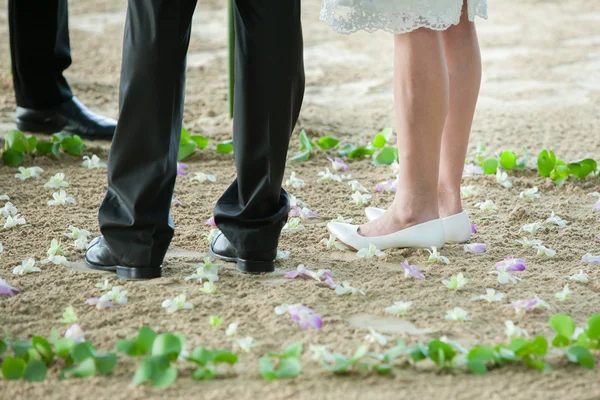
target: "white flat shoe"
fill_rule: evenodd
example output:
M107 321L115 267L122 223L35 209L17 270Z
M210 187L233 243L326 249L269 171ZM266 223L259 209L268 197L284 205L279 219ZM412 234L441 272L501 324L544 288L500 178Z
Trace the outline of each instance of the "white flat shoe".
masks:
M446 239L446 243L453 244L460 243L464 243L470 240L471 236L471 223L468 215L465 211L448 217L440 218L443 223L444 235ZM372 207L367 207L365 212L369 221L372 221L382 216L386 210Z
M361 236L358 232L359 225L352 225L344 223L334 222L328 223L327 228L342 243L357 250L368 247L372 244L380 250L395 248L430 248L434 246L438 248L442 247L444 243L444 231L441 219L437 219L407 228L389 235L373 237L367 237Z

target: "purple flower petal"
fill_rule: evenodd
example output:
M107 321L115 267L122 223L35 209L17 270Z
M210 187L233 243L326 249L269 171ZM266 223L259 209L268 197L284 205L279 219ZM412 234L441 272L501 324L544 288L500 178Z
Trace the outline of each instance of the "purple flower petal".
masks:
M99 302L99 298L97 297L93 297L95 298L90 298L86 300L86 304L89 305L94 306Z
M592 207L593 210L596 211L600 211L600 198Z
M335 283L331 277L330 277L325 280L325 284L331 288L335 288L337 284Z
M177 175L184 176L188 174L189 173L185 170L188 168L188 165L183 163L179 163L178 161L177 166Z
M471 224L471 232L472 234L476 234L477 232L477 230L475 224Z
M534 298L529 298L531 299L527 299L517 300L505 306L510 307L525 309L526 311L530 311L538 306L538 299Z
M309 316L308 321L310 326L317 329L321 329L322 325L322 317L318 314L314 313Z
M463 171L463 176L481 175L485 174L482 168L471 163L464 166Z
M409 275L417 279L424 279L425 277L423 273L415 266L408 263L408 261L401 262L401 266L405 269L405 275Z
M496 269L502 269L506 271L521 271L526 270L525 261L519 258L515 258L512 256L508 256L503 261L496 263Z
M294 279L301 275L296 271L290 271L284 275L284 278L289 279Z
M290 209L288 216L291 218L294 217L298 217L300 214L300 208L297 206L291 206Z
M378 193L385 191L397 192L397 187L393 184L397 181L395 180L389 180L387 181L381 182L376 185L375 191Z
M7 295L12 297L17 293L15 292L20 292L20 290L14 287L13 287L7 283L2 279L0 279L0 295Z
M216 225L215 220L213 215L212 217L211 217L207 220L206 220L205 224L210 226L212 227L216 227Z
M300 305L291 306L288 311L293 321L298 322L301 328L304 329L310 327L318 329L322 328L322 320L321 316L314 312L315 311L306 306Z
M479 254L481 253L485 253L487 250L487 244L481 243L474 243L472 244L465 244L464 247L464 251L466 252Z
M348 171L349 167L348 166L342 159L338 158L333 159L328 157L328 159L332 164L333 169L336 171L340 171L340 170L344 172Z

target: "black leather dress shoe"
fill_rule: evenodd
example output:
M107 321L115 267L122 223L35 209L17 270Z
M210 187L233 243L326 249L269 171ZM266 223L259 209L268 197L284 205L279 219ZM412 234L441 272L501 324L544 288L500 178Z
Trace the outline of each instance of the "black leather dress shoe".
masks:
M210 244L209 253L214 258L228 262L236 262L238 270L245 273L264 273L273 272L275 269L274 264L277 252L277 250L261 253L252 254L252 257L239 258L237 251L225 236L220 232Z
M108 247L102 236L94 239L88 246L84 260L86 265L92 269L107 271L115 271L118 276L125 279L136 280L157 278L161 277L162 267L132 267L120 265L119 261Z
M74 96L72 99L52 108L44 110L39 110L17 107L16 114L16 123L19 130L24 132L33 133L40 133L51 134L63 131L77 135L88 140L101 139L110 140L114 135L117 123L115 120L96 114L91 111Z

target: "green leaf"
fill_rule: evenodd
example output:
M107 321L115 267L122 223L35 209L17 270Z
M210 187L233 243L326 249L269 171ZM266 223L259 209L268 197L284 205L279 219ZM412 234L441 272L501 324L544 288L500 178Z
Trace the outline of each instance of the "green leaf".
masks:
M37 152L43 155L50 154L52 151L53 143L45 141L41 141L37 142L36 147Z
M1 368L4 379L9 380L15 380L19 379L24 375L26 364L24 360L20 358L6 357L2 363L2 367Z
M187 158L192 155L197 147L197 146L196 142L192 141L188 141L187 143L180 143L177 157L179 162Z
M477 360L468 360L467 362L467 366L472 373L477 375L486 373L487 372L487 368L484 362Z
M373 141L373 147L380 149L384 148L387 143L391 137L392 133L393 133L392 128L384 128L380 133L376 135Z
M8 149L3 152L2 156L2 160L5 165L9 167L16 167L22 164L25 158L25 157L23 152L19 152L12 149Z
M568 346L571 342L570 338L559 334L555 336L552 342L552 345L555 347L564 347Z
M45 364L49 364L54 358L54 353L50 344L44 337L38 336L33 336L31 340L33 347L36 351L41 357Z
M60 143L53 143L52 147L51 152L57 160L59 160L61 159L60 150Z
M7 343L3 340L0 339L0 355L2 355L6 351L8 347Z
M234 148L233 146L233 142L232 140L228 140L222 142L217 145L217 152L221 154L227 154L232 152Z
M515 153L511 151L505 150L507 151L503 151L500 155L500 163L503 169L508 170L510 170L516 166L517 162L517 157Z
M546 355L548 348L548 343L546 338L542 336L538 336L530 343L532 344L531 353L538 356L542 356Z
M347 157L351 159L360 159L365 158L369 156L372 156L374 152L375 151L364 146L358 146L348 153Z
M216 327L217 327L223 324L224 319L216 315L211 315L209 318L209 322L211 326Z
M30 341L16 341L18 342L13 342L12 345L13 351L16 357L24 357L28 350L32 348L32 345Z
M523 156L518 159L517 162L517 168L520 169L525 169L528 161L529 160L529 156L528 149L525 147L523 147L523 152L524 152Z
M537 162L539 175L543 177L549 177L551 172L555 168L556 160L556 156L552 151L548 150L543 150L539 153Z
M276 370L276 374L277 378L289 378L294 377L300 374L302 370L302 366L298 358L283 358L279 363Z
M575 332L576 326L573 320L570 316L563 314L556 314L551 317L549 321L549 325L557 332L557 334L561 335L567 338L571 338Z
M14 151L18 153L26 153L29 148L29 143L27 139L23 133L17 130L12 130L7 133L5 140L7 144L7 148Z
M92 344L88 342L83 342L73 346L72 351L71 349L71 354L75 362L82 362L90 358L94 358L96 354L95 355L95 350Z
M69 154L74 155L80 155L83 151L85 149L85 145L82 140L78 135L75 135L71 137L65 137L61 142L61 146L64 151Z
M562 184L568 177L570 173L569 168L567 165L560 165L556 164L558 165L551 171L550 175L550 179L551 179L558 185Z
M27 138L28 144L28 152L31 153L36 149L37 145L37 139L35 136L31 136Z
M298 358L302 354L303 346L302 342L294 342L285 348L283 353L283 357L286 358L292 357L293 358Z
M301 146L301 151L307 150L311 150L313 148L313 144L309 139L304 129L302 129L299 134L299 138Z
M212 378L216 375L216 371L214 367L215 366L209 366L207 367L198 369L193 373L192 378L196 380L207 380Z
M570 163L568 165L570 172L575 176L581 179L583 179L591 173L595 172L598 166L596 161L588 158Z
M472 348L468 354L466 359L476 361L487 362L494 361L496 356L495 357L495 352L493 348L488 346L479 346Z
M335 147L339 144L339 140L329 136L322 136L324 137L320 137L316 144L317 146L323 150L327 150L331 149Z
M42 381L46 378L47 372L47 368L43 361L36 360L31 360L26 366L24 373L24 379L29 382L37 382Z
M268 382L275 380L277 377L273 364L272 360L270 358L266 357L261 357L259 360L259 370L264 379Z
M151 358L149 358L142 361L135 371L132 383L135 387L151 379L158 367Z
M95 357L95 364L97 371L101 374L106 374L111 372L115 368L117 360L116 354L112 353L107 353L102 355Z
M198 364L199 365L204 366L213 360L213 354L205 348L201 346L199 346L193 350L189 358L189 360L194 362Z
M375 369L377 373L381 375L385 375L391 373L392 369L392 365L388 364L382 364L378 365L375 365Z
M152 355L160 355L165 356L171 361L175 361L178 357L181 351L182 347L181 343L178 337L172 334L167 333L158 335L154 341L152 348Z
M450 345L439 340L434 340L430 342L428 347L429 357L440 367L451 361L456 356L456 352Z
M498 166L498 160L495 158L488 158L483 162L482 167L483 169L485 174L490 175L496 174L496 173Z
M588 319L588 327L586 331L587 335L589 339L594 340L600 339L600 314L595 314Z
M338 151L338 155L342 157L347 157L349 153L355 149L357 147L351 144L344 144L344 145L340 147Z
M116 347L117 351L126 354L130 356L140 356L150 354L155 339L157 335L153 330L145 326L139 329L138 335L136 339L132 340L122 339L117 342Z
M80 364L65 369L63 372L64 377L70 377L85 378L95 376L96 372L95 358L91 357L84 360Z
M209 140L208 138L200 135L194 135L190 136L191 141L195 142L197 144L198 148L202 150L206 148L208 146Z
M69 138L73 136L69 133L65 132L59 132L59 133L52 134L50 138L53 143L60 143L67 138Z
M422 346L417 346L413 348L409 351L409 353L411 358L414 362L418 362L423 360L427 358L427 354L426 350L424 353Z
M301 162L309 161L307 160L309 159L311 154L311 150L305 150L295 155L291 158L292 161Z
M567 357L570 361L574 363L578 363L582 366L587 369L594 369L595 361L593 356L588 349L580 346L571 346L566 352Z
M368 352L368 346L364 344L360 346L359 346L354 353L351 360L354 364L355 363L363 358Z
M237 363L238 359L238 355L231 352L224 350L220 350L222 351L214 351L213 354L213 361L215 364L224 363L231 365Z
M397 148L393 147L385 147L379 152L371 164L376 165L389 165L398 160L398 152Z

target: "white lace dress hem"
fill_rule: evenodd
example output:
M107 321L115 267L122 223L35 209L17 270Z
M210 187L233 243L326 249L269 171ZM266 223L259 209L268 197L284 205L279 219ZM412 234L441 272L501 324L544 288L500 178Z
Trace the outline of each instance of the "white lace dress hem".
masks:
M337 32L343 34L350 34L362 30L369 32L374 32L379 30L395 34L407 33L420 28L426 28L441 31L459 23L463 4L463 0L323 0L320 19L328 24ZM475 17L488 18L487 0L466 0L468 4L468 17L470 21L474 21Z

